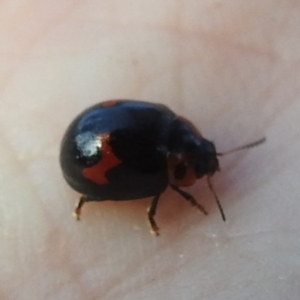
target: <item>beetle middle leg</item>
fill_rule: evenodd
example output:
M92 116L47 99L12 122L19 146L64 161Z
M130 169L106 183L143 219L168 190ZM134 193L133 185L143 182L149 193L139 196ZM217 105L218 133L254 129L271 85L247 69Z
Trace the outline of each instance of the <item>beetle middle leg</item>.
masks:
M184 191L173 185L170 185L172 188L173 189L177 192L184 198L191 203L191 205L195 207L204 214L206 215L208 214L204 207L197 202L192 195Z
M157 194L153 199L150 205L147 210L148 218L151 228L151 233L155 234L157 237L159 234L159 229L154 219L154 218L156 211L157 206L160 195L161 194Z

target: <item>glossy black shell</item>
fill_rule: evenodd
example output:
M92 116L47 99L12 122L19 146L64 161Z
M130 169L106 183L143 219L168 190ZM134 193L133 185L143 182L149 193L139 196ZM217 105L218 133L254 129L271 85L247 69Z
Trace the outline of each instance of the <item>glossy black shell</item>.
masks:
M60 162L64 177L71 187L81 193L97 200L124 200L141 198L155 195L160 193L165 190L168 184L168 174L166 157L167 153L166 144L167 135L170 124L174 121L176 117L173 112L163 105L144 102L130 101L117 101L115 105L106 106L105 102L96 105L86 110L77 117L70 125L63 139L61 146ZM75 141L77 136L91 132L90 137L100 134L109 134L110 140L110 145L115 155L120 159L121 163L117 166L107 171L106 176L109 183L101 185L93 182L83 176L82 169L93 164L87 161L81 160L78 151L78 143ZM97 156L94 161L97 163Z

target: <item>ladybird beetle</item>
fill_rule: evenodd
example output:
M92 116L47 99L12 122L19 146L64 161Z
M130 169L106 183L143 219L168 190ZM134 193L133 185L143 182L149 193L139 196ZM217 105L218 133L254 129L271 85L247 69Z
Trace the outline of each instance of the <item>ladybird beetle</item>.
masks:
M62 141L60 155L60 162L64 178L72 188L82 194L74 213L79 220L82 206L86 202L112 200L118 201L154 197L147 211L152 233L159 235L159 230L154 218L160 196L169 186L203 213L208 214L202 205L197 203L194 197L179 188L193 185L198 178L207 176L208 184L216 200L224 222L225 216L219 201L209 178L219 169L219 162L217 157L225 153L217 153L214 144L201 136L200 132L186 119L177 115L164 105L140 101L126 100L109 100L95 105L82 112L69 126ZM266 139L262 139L253 143L234 149L238 150L252 147L261 143Z

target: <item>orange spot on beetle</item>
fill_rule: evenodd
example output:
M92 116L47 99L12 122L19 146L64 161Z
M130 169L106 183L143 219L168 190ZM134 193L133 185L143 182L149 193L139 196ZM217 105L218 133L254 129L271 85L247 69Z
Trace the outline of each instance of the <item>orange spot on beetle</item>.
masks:
M182 156L171 154L169 154L167 160L169 175L169 182L173 185L178 187L183 186L190 186L194 184L196 180L196 175L194 169L190 165L188 160L186 156ZM177 166L182 163L185 167L185 173L183 177L184 178L177 179L175 175L175 171L177 167Z

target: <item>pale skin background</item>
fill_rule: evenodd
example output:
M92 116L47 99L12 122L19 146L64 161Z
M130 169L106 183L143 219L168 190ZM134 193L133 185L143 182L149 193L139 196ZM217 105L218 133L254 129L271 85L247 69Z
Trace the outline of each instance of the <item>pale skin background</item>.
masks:
M66 300L89 299L189 299L264 299L277 300L300 299L300 232L299 185L300 67L300 2L291 0L239 1L195 1L101 0L87 1L66 0L38 1L5 0L0 2L0 126L1 134L0 155L1 170L0 198L0 299L61 299ZM214 141L218 150L222 151L267 135L268 141L263 146L220 159L222 171L214 177L214 185L229 221L223 223L204 179L188 189L209 211L207 218L200 214L178 195L169 190L162 196L156 219L162 233L158 238L150 234L145 211L151 199L139 201L91 203L84 206L82 221L75 221L71 214L79 196L67 186L62 177L58 162L59 143L66 127L77 113L102 99L131 98L163 103L194 122L206 138Z

